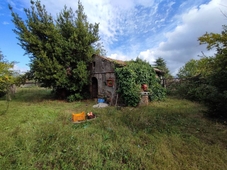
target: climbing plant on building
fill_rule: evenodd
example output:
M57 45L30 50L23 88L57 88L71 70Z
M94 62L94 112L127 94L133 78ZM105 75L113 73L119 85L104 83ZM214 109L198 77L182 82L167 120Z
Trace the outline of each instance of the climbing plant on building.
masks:
M117 67L116 65L116 72L118 88L118 93L122 95L121 96L123 99L124 103L128 106L136 106L139 104L140 98L141 85L143 84L147 84L148 86L148 92L150 92L149 100L161 100L165 98L166 92L165 88L164 88L160 85L160 81L155 72L153 68L149 63L138 58L134 61L134 60L127 62L126 66L122 67Z

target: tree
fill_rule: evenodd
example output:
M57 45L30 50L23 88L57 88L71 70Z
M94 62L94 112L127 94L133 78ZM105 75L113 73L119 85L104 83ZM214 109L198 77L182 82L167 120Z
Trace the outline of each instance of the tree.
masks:
M67 97L71 100L81 98L89 81L88 82L89 73L87 69L87 65L91 60L92 55L100 52L100 46L98 42L100 39L98 33L99 24L90 24L87 20L83 7L80 1L78 3L78 9L74 12L70 7L69 9L65 6L61 12L57 16L56 20L47 12L44 5L41 5L41 1L31 1L31 9L24 9L26 16L26 21L21 18L13 11L12 7L9 7L13 18L12 20L16 27L13 31L17 34L19 41L19 45L25 50L25 54L28 54L30 58L30 74L36 80L43 84L44 87L52 87L55 93L62 97Z
M223 32L222 30L221 34L213 33L207 33L200 37L199 37L198 41L199 39L200 44L205 44L207 45L207 49L210 50L214 48L216 48L216 52L214 61L213 68L217 70L214 71L226 70L227 68L227 32L227 26L224 25L223 28Z
M156 58L155 65L154 64L155 68L157 68L164 71L165 72L164 76L165 78L169 78L172 77L169 72L169 69L167 68L165 60L163 58L159 57L157 60Z
M194 75L198 74L197 68L198 64L198 61L193 59L190 60L190 61L185 64L185 65L180 68L178 72L177 77L182 78L186 78L196 76Z
M196 101L203 102L209 92L210 88L210 87L207 81L208 76L210 75L213 70L211 66L212 66L212 57L205 57L198 60L191 59L191 60L187 62L184 66L180 68L177 75L180 80L182 81L174 83L173 83L171 87L170 88L170 92L174 92L178 95L185 98Z
M5 57L2 53L2 51L0 51L0 97L4 96L4 95L8 94L8 98L6 99L10 99L9 93L9 89L12 84L14 83L15 79L16 78L12 75L14 75L14 71L12 70L14 66L14 62L8 62L5 58Z
M208 50L214 48L216 49L216 53L214 57L213 56L212 68L213 70L209 76L208 76L207 80L212 89L208 95L205 101L205 103L208 107L210 112L210 115L214 116L223 117L227 118L227 104L226 106L227 100L227 26L223 26L223 30L221 34L213 33L207 33L200 37L199 38L200 44L206 44Z
M192 59L189 61L183 66L179 69L177 76L180 78L192 78L198 76L200 76L204 78L211 74L213 71L213 62L214 58L212 57L204 57L198 60Z
M185 78L183 82L175 87L180 95L186 98L193 100L199 101L205 104L208 108L208 115L217 117L222 118L224 117L227 118L227 104L226 106L227 100L227 27L223 25L223 30L221 34L211 33L207 33L202 36L198 39L201 44L206 44L208 50L215 48L217 53L212 57L204 57L198 60L191 60L182 67L179 71L178 76L181 78Z

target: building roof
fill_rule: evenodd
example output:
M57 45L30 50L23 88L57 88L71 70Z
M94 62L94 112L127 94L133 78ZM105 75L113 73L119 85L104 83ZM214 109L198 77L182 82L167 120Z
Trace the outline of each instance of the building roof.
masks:
M165 72L164 71L157 68L153 68L157 74L158 73L164 74Z
M96 56L108 61L113 62L117 64L122 66L126 66L127 62L127 61L118 60L106 57L98 55L93 55L93 57ZM157 68L154 68L153 66L154 71L157 73L164 74L165 72L164 71Z
M92 55L94 56L92 57L97 56L105 60L116 63L117 64L124 66L126 65L126 61L118 60L106 57L98 55Z

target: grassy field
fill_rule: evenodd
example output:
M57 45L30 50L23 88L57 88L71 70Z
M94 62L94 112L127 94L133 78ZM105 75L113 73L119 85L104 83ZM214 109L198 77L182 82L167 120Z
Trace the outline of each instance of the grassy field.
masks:
M95 101L85 101L69 103L51 99L50 90L38 88L21 88L13 99L9 104L8 110L6 113L7 103L4 99L0 99L0 169L4 170L13 169L64 169L68 170L73 169L148 169L173 170L177 169L182 170L194 169L227 170L227 126L214 121L209 120L203 117L203 113L206 109L201 105L185 100L181 100L173 98L168 98L163 102L151 102L149 106L144 107L132 108L128 107L122 108L109 107L105 108L93 108ZM72 112L78 113L82 111L93 111L98 117L92 121L76 124L71 123L71 116Z

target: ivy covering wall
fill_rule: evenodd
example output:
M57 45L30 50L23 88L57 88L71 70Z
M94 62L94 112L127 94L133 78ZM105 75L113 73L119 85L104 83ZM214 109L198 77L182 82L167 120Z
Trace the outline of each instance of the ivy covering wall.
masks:
M166 97L166 92L165 88L162 87L160 83L160 79L157 77L155 72L153 68L149 63L138 58L134 61L131 61L127 62L126 66L122 67L117 67L116 65L116 73L118 88L118 92L121 96L126 106L136 106L139 104L140 100L141 84L147 84L148 86L148 92L150 92L149 99L152 100L162 100Z

